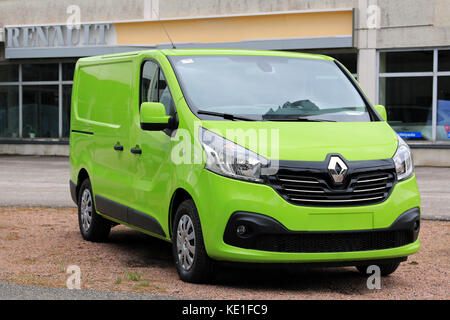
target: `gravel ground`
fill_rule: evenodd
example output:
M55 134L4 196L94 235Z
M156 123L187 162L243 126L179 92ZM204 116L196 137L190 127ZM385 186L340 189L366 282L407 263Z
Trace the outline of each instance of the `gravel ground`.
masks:
M392 276L382 279L381 290L369 290L366 286L366 278L358 274L355 268L341 268L298 270L261 269L253 270L244 268L220 269L213 285L197 285L184 283L179 280L171 259L170 244L134 231L123 226L118 226L113 229L108 243L92 243L83 241L79 233L76 213L76 209L48 208L18 208L2 207L0 211L0 281L38 286L64 287L68 276L65 271L68 265L78 265L81 269L81 288L109 291L143 293L186 298L211 299L450 299L450 283L448 275L450 264L450 221L423 221L421 235L422 247L419 253L410 257Z

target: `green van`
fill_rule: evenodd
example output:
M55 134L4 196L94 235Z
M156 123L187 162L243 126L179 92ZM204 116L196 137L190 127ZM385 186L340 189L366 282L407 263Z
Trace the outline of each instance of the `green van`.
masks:
M382 276L394 272L402 261L419 249L420 199L409 147L386 122L386 111L383 106L372 106L352 75L338 61L325 56L273 51L173 49L145 51L83 58L77 62L73 86L70 141L71 195L78 208L79 226L83 238L90 241L105 241L112 226L123 224L171 243L176 267L181 279L190 282L207 282L214 274L214 266L221 261L251 263L295 263L324 266L355 266L363 273L370 264L379 265Z

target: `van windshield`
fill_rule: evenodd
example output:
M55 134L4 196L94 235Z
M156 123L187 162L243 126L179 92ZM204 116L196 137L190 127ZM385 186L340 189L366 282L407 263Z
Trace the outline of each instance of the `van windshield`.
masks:
M305 121L366 122L371 120L366 104L354 85L333 61L300 58L265 56L217 55L209 56L169 56L171 63L174 68L190 108L202 119L213 119L219 117L232 120L275 121Z

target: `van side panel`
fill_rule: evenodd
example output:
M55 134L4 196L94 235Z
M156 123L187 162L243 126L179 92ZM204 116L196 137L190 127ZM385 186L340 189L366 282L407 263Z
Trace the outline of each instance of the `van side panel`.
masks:
M94 193L114 201L126 204L132 202L132 192L123 192L131 189L132 183L132 176L130 172L130 147L128 138L130 118L129 110L133 95L134 64L132 60L123 60L117 61L108 61L104 63L81 63L77 71L77 100L73 107L73 113L74 121L72 127L72 136L73 140L72 149L73 157L85 158L80 165L88 167ZM121 145L124 151L114 150L116 145ZM75 132L73 130L86 132L85 133Z

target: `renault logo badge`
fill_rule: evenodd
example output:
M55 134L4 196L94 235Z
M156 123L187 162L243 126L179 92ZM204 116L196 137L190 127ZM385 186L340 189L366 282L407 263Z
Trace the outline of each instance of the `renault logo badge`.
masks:
M348 168L342 159L336 156L332 156L329 161L328 170L333 179L335 183L340 184L342 183L347 173L348 169Z

